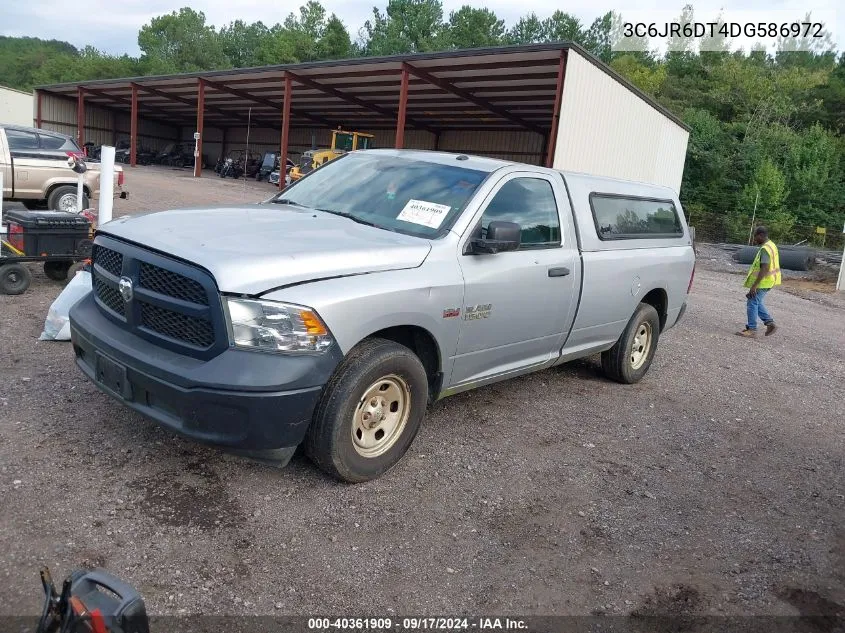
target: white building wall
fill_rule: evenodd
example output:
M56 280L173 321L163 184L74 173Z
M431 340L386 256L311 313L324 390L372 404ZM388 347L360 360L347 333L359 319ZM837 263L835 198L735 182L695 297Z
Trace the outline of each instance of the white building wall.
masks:
M28 126L33 126L34 116L34 99L32 94L0 86L0 123L3 123Z
M558 134L554 157L554 168L667 186L679 193L689 134L684 128L573 50L568 50Z

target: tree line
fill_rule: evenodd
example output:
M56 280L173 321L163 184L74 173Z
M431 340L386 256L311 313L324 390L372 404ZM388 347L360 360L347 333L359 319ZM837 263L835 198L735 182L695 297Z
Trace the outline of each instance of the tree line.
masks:
M836 53L828 37L812 41L809 52L793 50L808 42L784 38L776 55L759 48L748 51L730 51L728 41L708 42L708 52L698 52L699 44L694 38L674 38L672 51L662 55L648 50L624 52L611 50L619 34L619 16L609 12L588 25L561 10L543 18L531 12L509 26L491 10L467 5L446 15L440 0L389 0L384 10L376 8L354 38L338 16L328 13L318 0L310 0L282 22L272 25L236 20L219 27L208 24L203 13L187 8L153 18L138 31L139 57L108 55L89 45L80 50L65 42L0 36L0 84L29 91L35 85L71 81L232 68L370 56L565 40L580 44L684 120L691 130L681 196L688 214L717 219L728 238L739 239L747 232L751 213L772 225L775 235L788 236L795 225L841 227L845 219L845 54ZM686 5L677 20L682 23L694 20L692 8Z

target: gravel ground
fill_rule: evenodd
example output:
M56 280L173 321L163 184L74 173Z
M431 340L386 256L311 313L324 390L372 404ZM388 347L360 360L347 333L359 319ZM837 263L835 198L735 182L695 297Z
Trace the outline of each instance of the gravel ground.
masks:
M301 457L279 471L177 438L103 396L74 368L68 343L37 342L48 307L61 288L34 268L34 285L24 296L0 296L0 603L0 615L36 614L42 599L37 566L47 563L58 577L79 566L103 566L141 590L150 613L372 615L482 613L515 614L845 614L845 490L843 472L845 421L845 302L833 295L809 292L813 301L775 290L768 303L781 328L775 337L749 341L732 336L743 322L744 298L739 277L703 269L697 272L689 309L681 324L665 334L650 373L638 386L621 386L602 379L596 358L449 398L433 406L408 456L382 480L351 487L330 481ZM127 177L132 197L116 204L116 215L177 205L242 200L241 184L209 177L199 182L161 170L138 168ZM246 183L255 200L273 192L267 184Z

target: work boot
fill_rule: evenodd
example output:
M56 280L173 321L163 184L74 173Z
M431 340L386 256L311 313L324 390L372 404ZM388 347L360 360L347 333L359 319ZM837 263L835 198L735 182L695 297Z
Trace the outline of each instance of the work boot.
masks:
M768 336L772 334L777 330L777 326L774 322L770 322L766 324L766 329L765 336Z
M736 335L743 337L752 338L756 337L756 330L747 328L746 328L741 331L736 332Z

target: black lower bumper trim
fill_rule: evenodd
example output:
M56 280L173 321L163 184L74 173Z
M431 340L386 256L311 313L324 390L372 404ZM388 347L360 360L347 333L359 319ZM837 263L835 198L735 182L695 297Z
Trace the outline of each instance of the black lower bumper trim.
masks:
M89 295L70 310L71 336L77 365L96 386L128 407L183 436L266 461L286 462L303 439L325 384L341 356L337 351L322 355L292 357L278 354L266 354L229 349L208 361L184 357L156 346L124 330L104 317Z
M120 394L99 380L83 343L77 346L77 364L87 377L103 391L123 404L179 434L201 442L226 447L258 457L263 453L273 461L280 461L271 457L273 451L290 448L290 454L302 440L321 392L322 387L286 392L232 392L199 388L183 389L127 367L126 372L127 386Z

